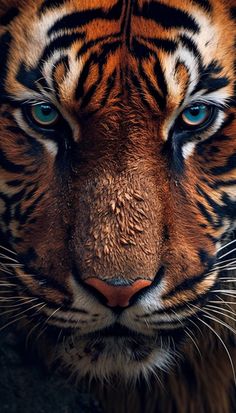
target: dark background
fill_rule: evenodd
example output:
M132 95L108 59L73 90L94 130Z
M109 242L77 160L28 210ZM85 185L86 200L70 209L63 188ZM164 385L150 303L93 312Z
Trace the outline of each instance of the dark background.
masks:
M84 389L82 385L78 389L67 383L58 375L47 372L41 365L27 359L27 355L17 337L11 332L2 332L0 335L0 413L103 413L98 403L93 396L89 394L87 389Z

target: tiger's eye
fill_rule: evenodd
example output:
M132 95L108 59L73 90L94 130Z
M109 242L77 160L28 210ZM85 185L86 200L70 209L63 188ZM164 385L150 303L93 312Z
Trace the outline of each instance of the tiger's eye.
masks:
M37 104L32 106L31 109L32 120L39 126L47 128L52 126L55 125L59 118L59 114L57 110L51 105L47 103L43 103L41 104Z
M212 110L211 106L208 106L204 104L198 104L191 106L186 109L182 112L181 119L184 126L191 127L191 128L198 127L204 124L209 118L211 114Z

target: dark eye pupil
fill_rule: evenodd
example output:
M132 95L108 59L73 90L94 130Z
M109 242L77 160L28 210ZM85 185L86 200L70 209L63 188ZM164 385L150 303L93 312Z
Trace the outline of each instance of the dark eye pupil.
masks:
M204 107L196 106L189 108L189 111L192 116L194 116L194 117L199 115L202 109L203 111Z
M48 105L41 105L41 110L43 115L45 116L49 116L52 111L52 108Z

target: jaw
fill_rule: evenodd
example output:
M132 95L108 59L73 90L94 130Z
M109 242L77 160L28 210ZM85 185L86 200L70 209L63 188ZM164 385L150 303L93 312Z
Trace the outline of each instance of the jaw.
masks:
M131 382L143 377L147 380L151 374L158 374L158 370L168 370L173 363L176 356L176 349L171 343L170 337L150 337L137 334L133 334L121 336L117 335L101 334L99 333L83 336L76 333L67 337L59 347L56 356L62 368L67 370L77 380L84 377L91 379L99 379L99 381L106 381L119 376L122 380Z

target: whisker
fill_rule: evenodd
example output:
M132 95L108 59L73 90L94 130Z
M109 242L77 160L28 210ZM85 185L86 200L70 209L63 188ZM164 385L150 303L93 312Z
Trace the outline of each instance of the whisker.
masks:
M18 321L19 321L24 318L26 317L23 315L20 317L18 317L4 325L4 326L0 328L0 332L9 326L17 322Z
M0 258L3 258L16 263L19 263L19 261L17 261L17 260L10 257L5 254L1 253L0 254Z
M176 312L177 311L172 310L172 312L175 316L179 322L182 326L185 332L192 342L197 350L198 354L199 352L200 357L202 357L202 354L195 340L192 336L192 333L190 329L186 326L184 324Z
M218 295L216 297L225 305L231 310L232 310L232 307L226 302L225 301L223 298ZM233 301L232 303L234 303Z
M13 275L12 271L11 271L8 269L4 267L0 264L0 272L5 273L3 274Z
M13 296L9 297L0 297L0 303L1 301L3 302L8 301L12 301L16 299L19 300L26 300L30 298L29 296ZM33 298L36 300L38 300L38 298Z
M236 305L236 302L234 301L224 301L225 304L234 305ZM211 300L211 304L212 303L216 304L220 302L218 301Z
M222 338L220 336L211 326L199 317L197 315L197 319L209 328L213 333L219 340L223 346L229 359L231 365L234 381L236 387L236 380L235 367L232 358L228 349ZM232 329L230 326L225 323L221 322L218 318L213 316L204 309L192 304L189 304L188 306L196 308L197 310L201 310L203 312L203 316L211 320L223 325L230 330L235 334L236 334L236 330Z
M30 337L35 330L44 322L42 320L40 321L35 325L32 328L29 332L26 338L25 343L26 347L28 347ZM35 313L35 314L39 312L44 308L45 308L46 304L43 304ZM36 344L37 339L35 342Z
M211 330L219 340L224 348L228 357L232 369L233 377L235 385L236 387L236 380L235 367L232 358L228 349L222 338L220 336L210 325L200 318L198 316L198 320ZM205 317L206 317L213 320L211 321L214 321L214 318L208 317L210 316L205 315Z
M226 248L232 244L236 242L236 239L234 239L229 242L225 244L218 249L217 254L221 251Z
M231 279L233 278L231 278L222 277L218 278L222 281L219 282L224 283L231 283L236 282L236 278Z
M218 267L214 267L210 270L209 270L207 274L211 274L211 273L216 271L217 270L221 270L221 271L229 269L234 269L236 268L231 266L234 266L236 263L236 261L232 262L227 264L225 264L221 266L219 265Z
M194 326L194 327L198 329L198 330L201 334L202 335L203 334L201 329L200 328L197 324L198 323L195 323L192 319L188 319L187 321L192 323Z
M232 249L231 251L229 251L218 258L221 259L236 251L236 248Z
M15 308L22 308L23 306L28 304L32 302L33 301L35 300L28 300L30 301L26 301L22 303L10 305L0 305L0 309ZM2 314L0 311L0 315Z
M236 318L234 317L231 316L233 315L227 315L229 314L227 313L232 314L236 315L236 313L232 312L230 312L230 311L223 308L220 308L219 311L215 305L215 307L213 306L208 306L207 304L206 308L207 307L209 312L213 312L228 318L232 320L232 321L236 321ZM225 312L226 314L223 313ZM212 308L213 307L215 308ZM236 333L236 330L235 331Z
M40 305L42 305L42 303L37 303L39 304L36 304L32 306L17 314L17 315L21 315L26 313L27 312L39 306ZM16 309L12 309L2 313L0 314L4 316L5 315L16 311Z
M215 266L221 264L219 265L226 263L234 261L236 262L236 258L235 257L233 258L227 259L222 261L218 261L213 264Z
M17 255L14 251L7 248L1 245L0 244L0 249L2 249L8 252L9 252L14 255Z
M211 319L211 320L216 322L224 326L225 327L235 335L236 335L236 330L225 322L221 320L214 315L206 312L207 313L202 315L205 317Z
M10 267L15 268L21 268L22 266L22 264L18 263L2 263L2 265L1 263L2 267L8 267L12 268Z

